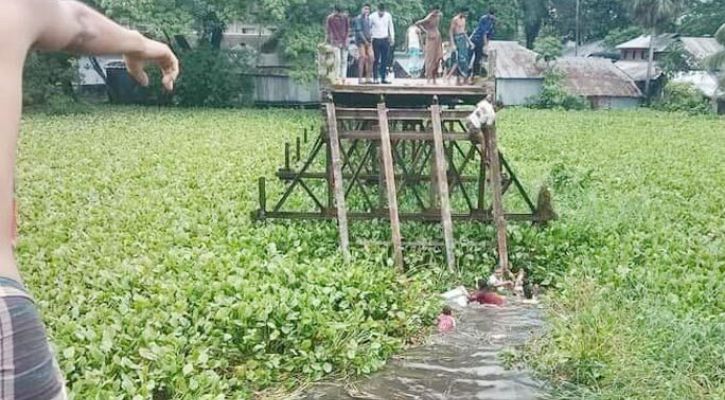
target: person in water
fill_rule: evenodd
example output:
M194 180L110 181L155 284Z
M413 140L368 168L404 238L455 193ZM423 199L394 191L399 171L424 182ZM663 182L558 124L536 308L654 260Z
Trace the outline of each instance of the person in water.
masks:
M438 317L438 329L439 333L448 333L452 331L456 328L456 322L452 314L452 310L450 306L444 306L441 313Z
M513 291L515 295L521 297L525 297L525 293L524 289L527 284L526 274L525 269L521 268L518 273L515 281Z
M482 279L478 281L478 290L472 294L469 298L469 303L476 302L480 304L485 304L501 306L505 304L505 298L495 293L493 289L486 280Z
M488 285L495 289L499 291L504 290L514 290L514 282L510 279L508 279L504 276L506 275L504 269L498 264L491 275L488 280Z

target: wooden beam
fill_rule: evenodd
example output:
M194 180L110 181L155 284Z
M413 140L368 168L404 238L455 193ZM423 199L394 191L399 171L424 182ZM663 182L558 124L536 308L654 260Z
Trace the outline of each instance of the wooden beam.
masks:
M447 261L447 265L450 272L455 273L455 257L453 233L453 228L451 216L451 211L447 178L446 174L447 168L443 142L442 128L440 114L440 105L434 104L431 108L431 112L433 129L435 158L435 172L437 176L438 193L440 201L441 217L441 221L443 230Z
M377 121L377 109L373 108L344 108L340 107L336 109L336 113L338 120L366 120ZM430 115L427 109L422 108L420 109L388 109L388 121L396 121L400 120L407 121L425 120L429 119ZM471 110L455 109L441 109L441 120L445 122L454 121L459 121L466 118L470 114Z
M483 125L483 131L487 149L488 163L491 175L491 179L493 210L493 217L497 232L497 245L500 265L505 271L509 271L509 265L507 249L506 219L503 207L501 173L501 169L496 137L496 129L495 125Z
M328 133L329 137L328 143L332 164L333 186L340 238L340 243L344 258L347 263L350 260L349 237L347 215L343 186L342 163L337 126L337 120L335 111L335 107L333 103L326 103Z
M316 212L282 211L267 211L264 216L265 219L289 219L312 220L332 220L337 219L333 213ZM440 223L440 213L399 213L399 221L413 221L433 223ZM386 211L375 211L369 212L357 211L352 211L347 214L348 220L385 220L389 218L389 213ZM452 220L459 221L485 223L494 223L491 213L481 213L479 214L469 213L467 214L452 214ZM535 215L529 214L517 214L506 214L504 218L508 221L527 222L544 222Z
M433 141L433 131L415 132L409 132L401 131L399 132L389 132L389 136L392 141L408 140L425 141ZM380 138L379 132L364 130L358 131L340 131L339 135L340 139L349 140L359 139L368 140L379 140ZM466 141L471 139L468 134L458 133L447 133L442 135L443 140L448 141Z
M396 267L403 269L402 239L400 229L400 224L397 201L392 152L387 115L386 105L383 103L378 103L378 115L380 135L381 149L388 202L394 254L394 260Z

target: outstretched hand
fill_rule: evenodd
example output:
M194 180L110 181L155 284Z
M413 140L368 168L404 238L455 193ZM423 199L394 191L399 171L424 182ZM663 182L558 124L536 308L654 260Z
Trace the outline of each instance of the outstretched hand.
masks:
M126 64L128 73L142 86L148 86L149 82L149 78L144 69L147 63L154 63L160 67L162 74L162 83L165 89L169 91L173 90L175 80L177 79L179 72L179 63L177 58L168 46L164 44L150 39L144 38L144 44L142 50L124 54L124 60Z

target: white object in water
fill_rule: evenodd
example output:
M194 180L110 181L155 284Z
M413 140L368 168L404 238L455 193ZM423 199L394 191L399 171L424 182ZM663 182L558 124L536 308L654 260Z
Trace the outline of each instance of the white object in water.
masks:
M461 307L465 307L468 303L468 298L469 294L463 285L456 288L446 292L441 295L443 297L447 304Z

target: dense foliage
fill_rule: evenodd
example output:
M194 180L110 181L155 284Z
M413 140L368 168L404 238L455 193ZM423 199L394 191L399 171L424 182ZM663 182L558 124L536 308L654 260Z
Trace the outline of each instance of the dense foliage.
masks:
M639 112L582 114L536 113L527 118L536 121L535 127L521 122L520 129L536 142L531 151L541 160L558 159L573 175L587 179L585 189L556 194L562 217L557 230L578 232L580 240L571 240L556 262L568 272L549 302L549 335L533 347L536 353L532 361L542 373L556 382L559 399L722 399L725 394L723 355L725 351L723 315L725 302L725 215L722 210L725 182L723 163L725 120L712 118Z
M251 98L250 93L253 87L253 83L248 75L243 75L242 72L249 72L249 66L250 62L247 58L248 54L243 51L233 51L219 50L206 46L202 46L181 53L180 61L184 67L184 73L177 82L173 96L175 103L184 106L201 106L222 107L233 106L248 103Z
M710 35L720 27L725 19L725 0L686 0L685 5L685 11L679 25L681 33L690 36L697 36Z
M25 121L20 153L19 182L22 239L18 251L26 283L33 293L58 351L60 363L76 398L173 398L196 399L227 397L243 398L272 384L293 387L301 379L317 378L334 371L339 374L368 372L377 368L407 340L431 321L434 300L425 273L409 279L381 263L361 257L354 263L344 266L338 257L334 225L253 224L248 217L256 202L256 177L271 174L279 164L283 141L294 131L312 123L311 114L243 111L213 112L147 109L93 114L70 118L33 117Z
M545 72L541 91L534 101L534 108L556 109L575 110L582 110L590 107L586 99L582 97L570 94L563 86L564 74L551 65Z
M61 114L75 109L73 105L73 85L76 79L76 65L72 57L62 54L47 54L31 53L28 57L23 74L23 105L28 106L42 106L52 113Z
M264 388L294 387L329 373L340 375L373 371L428 323L436 310L434 292L461 282L470 284L493 264L491 227L457 224L458 256L463 281L443 273L441 252L407 251L408 275L396 275L383 248L354 246L355 262L344 266L338 257L334 223L251 223L248 213L256 207L256 176L271 175L281 163L282 143L303 126L315 125L316 113L237 111L130 110L89 114L74 118L36 115L25 120L20 152L19 179L21 234L19 257L25 279L43 313L72 392L80 398L245 398ZM682 399L697 389L703 398L723 392L718 357L725 351L716 318L723 303L721 187L725 187L725 171L718 165L724 121L654 113L611 112L601 113L505 110L499 124L502 147L530 190L542 183L550 185L561 220L542 230L512 223L510 230L512 264L528 269L535 280L557 287L550 340L540 343L539 371L579 384L614 399L663 392L666 387ZM385 223L353 223L353 238L386 239ZM439 227L403 224L405 237L440 236ZM270 180L270 196L279 195L280 184ZM671 151L682 146L693 151Z
M660 110L674 112L683 112L691 114L706 114L711 112L712 107L710 103L703 93L699 91L696 87L688 83L668 82L664 88L662 96L653 105L653 107Z

